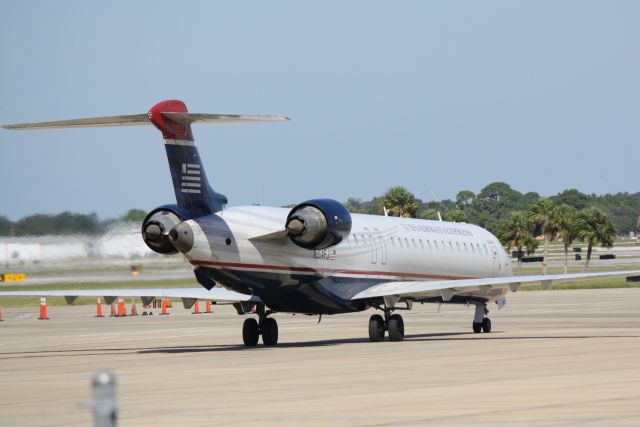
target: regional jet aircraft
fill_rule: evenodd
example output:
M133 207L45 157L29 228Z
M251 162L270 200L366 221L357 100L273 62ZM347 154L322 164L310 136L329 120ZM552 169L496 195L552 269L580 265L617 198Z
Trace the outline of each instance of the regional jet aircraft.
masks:
M189 113L183 101L171 100L157 103L147 114L6 125L4 129L31 129L152 124L162 132L177 203L160 206L149 213L141 228L143 240L152 250L162 254L182 253L193 266L196 279L203 289L157 289L45 291L1 293L7 295L101 296L110 298L133 295L148 299L163 296L182 298L184 302L206 299L234 304L239 314L247 315L241 331L245 346L257 346L260 336L265 346L278 344L278 325L272 313L334 314L356 312L373 308L382 312L369 317L368 330L370 341L382 341L387 333L390 341L403 341L405 324L398 311L411 309L414 302L464 304L476 306L471 328L476 333L492 331L487 307L491 302L503 307L506 294L528 284L562 282L607 276L639 274L633 271L513 276L510 260L497 238L485 229L470 224L357 214L352 214L338 201L322 198L305 201L291 209L259 206L226 207L227 198L210 186L192 134L191 123L209 123L289 120L283 116L256 116Z

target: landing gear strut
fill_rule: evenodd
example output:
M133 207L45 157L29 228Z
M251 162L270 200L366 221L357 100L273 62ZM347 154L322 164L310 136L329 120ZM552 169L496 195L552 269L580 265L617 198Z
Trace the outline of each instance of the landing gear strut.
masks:
M486 304L478 304L475 308L475 313L473 323L473 332L478 333L482 332L487 333L491 333L491 322L489 318L484 316L489 314Z
M404 323L402 317L398 314L391 314L391 309L385 307L384 312L384 318L378 314L372 315L369 321L369 338L371 342L384 341L385 331L389 331L389 337L390 341L402 341L404 337Z
M254 318L249 318L244 321L242 332L244 345L248 347L255 347L258 343L260 335L262 335L262 339L265 346L273 346L277 344L278 338L278 326L276 321L274 318L268 317L264 304L258 303L256 307L256 311L259 317L258 321Z

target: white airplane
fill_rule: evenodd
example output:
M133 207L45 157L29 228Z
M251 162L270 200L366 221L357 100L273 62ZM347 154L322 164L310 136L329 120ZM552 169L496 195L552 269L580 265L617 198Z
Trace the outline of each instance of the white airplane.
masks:
M200 298L234 304L239 314L257 314L244 320L242 335L245 346L257 346L260 336L267 347L278 343L278 326L271 314L278 312L317 315L356 312L374 308L383 313L370 316L368 328L370 341L382 341L387 333L391 342L404 339L404 321L397 311L411 309L414 302L464 304L476 306L471 329L476 333L492 331L487 306L493 302L502 308L507 293L529 284L541 283L546 287L554 283L609 276L631 276L639 272L633 271L514 276L510 260L497 238L485 229L469 224L349 213L341 203L328 199L307 200L291 209L258 206L226 207L227 198L209 185L191 130L191 123L289 120L283 116L255 116L188 113L184 102L172 100L156 104L147 114L6 125L4 129L31 129L152 124L163 133L177 203L159 207L149 213L142 225L142 238L152 250L162 254L182 253L193 266L195 276L202 288L3 292L2 296L17 295L62 296L72 299L78 296L99 296L106 297L141 296L143 301L162 296L182 298L187 307Z

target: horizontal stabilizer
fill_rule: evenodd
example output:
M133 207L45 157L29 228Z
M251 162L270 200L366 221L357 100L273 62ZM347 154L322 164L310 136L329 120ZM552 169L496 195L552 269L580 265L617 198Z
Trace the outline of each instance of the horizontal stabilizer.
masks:
M162 115L174 121L182 124L201 123L219 123L242 122L269 121L287 121L291 119L287 116L277 115L240 115L218 114L187 113L177 112L163 112Z
M112 116L65 120L44 122L28 123L2 125L2 128L13 130L40 129L59 128L90 127L117 126L125 126L144 125L151 124L147 114L138 114L134 115Z
M77 119L54 121L16 124L2 125L2 128L12 130L44 129L59 128L97 127L116 126L152 125L149 114L141 114L117 116L111 116ZM271 121L286 121L291 119L287 116L273 115L240 115L218 114L209 114L178 112L161 112L162 115L175 122L185 125L193 123L219 123L242 122Z

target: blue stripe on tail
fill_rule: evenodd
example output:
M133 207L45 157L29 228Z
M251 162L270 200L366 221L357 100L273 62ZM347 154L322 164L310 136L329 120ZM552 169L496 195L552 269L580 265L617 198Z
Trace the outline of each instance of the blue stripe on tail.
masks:
M178 206L184 209L193 217L208 215L220 211L227 202L226 196L215 192L210 186L197 149L193 144L183 145L183 141L175 142L182 145L174 145L170 139L165 145L176 198Z

